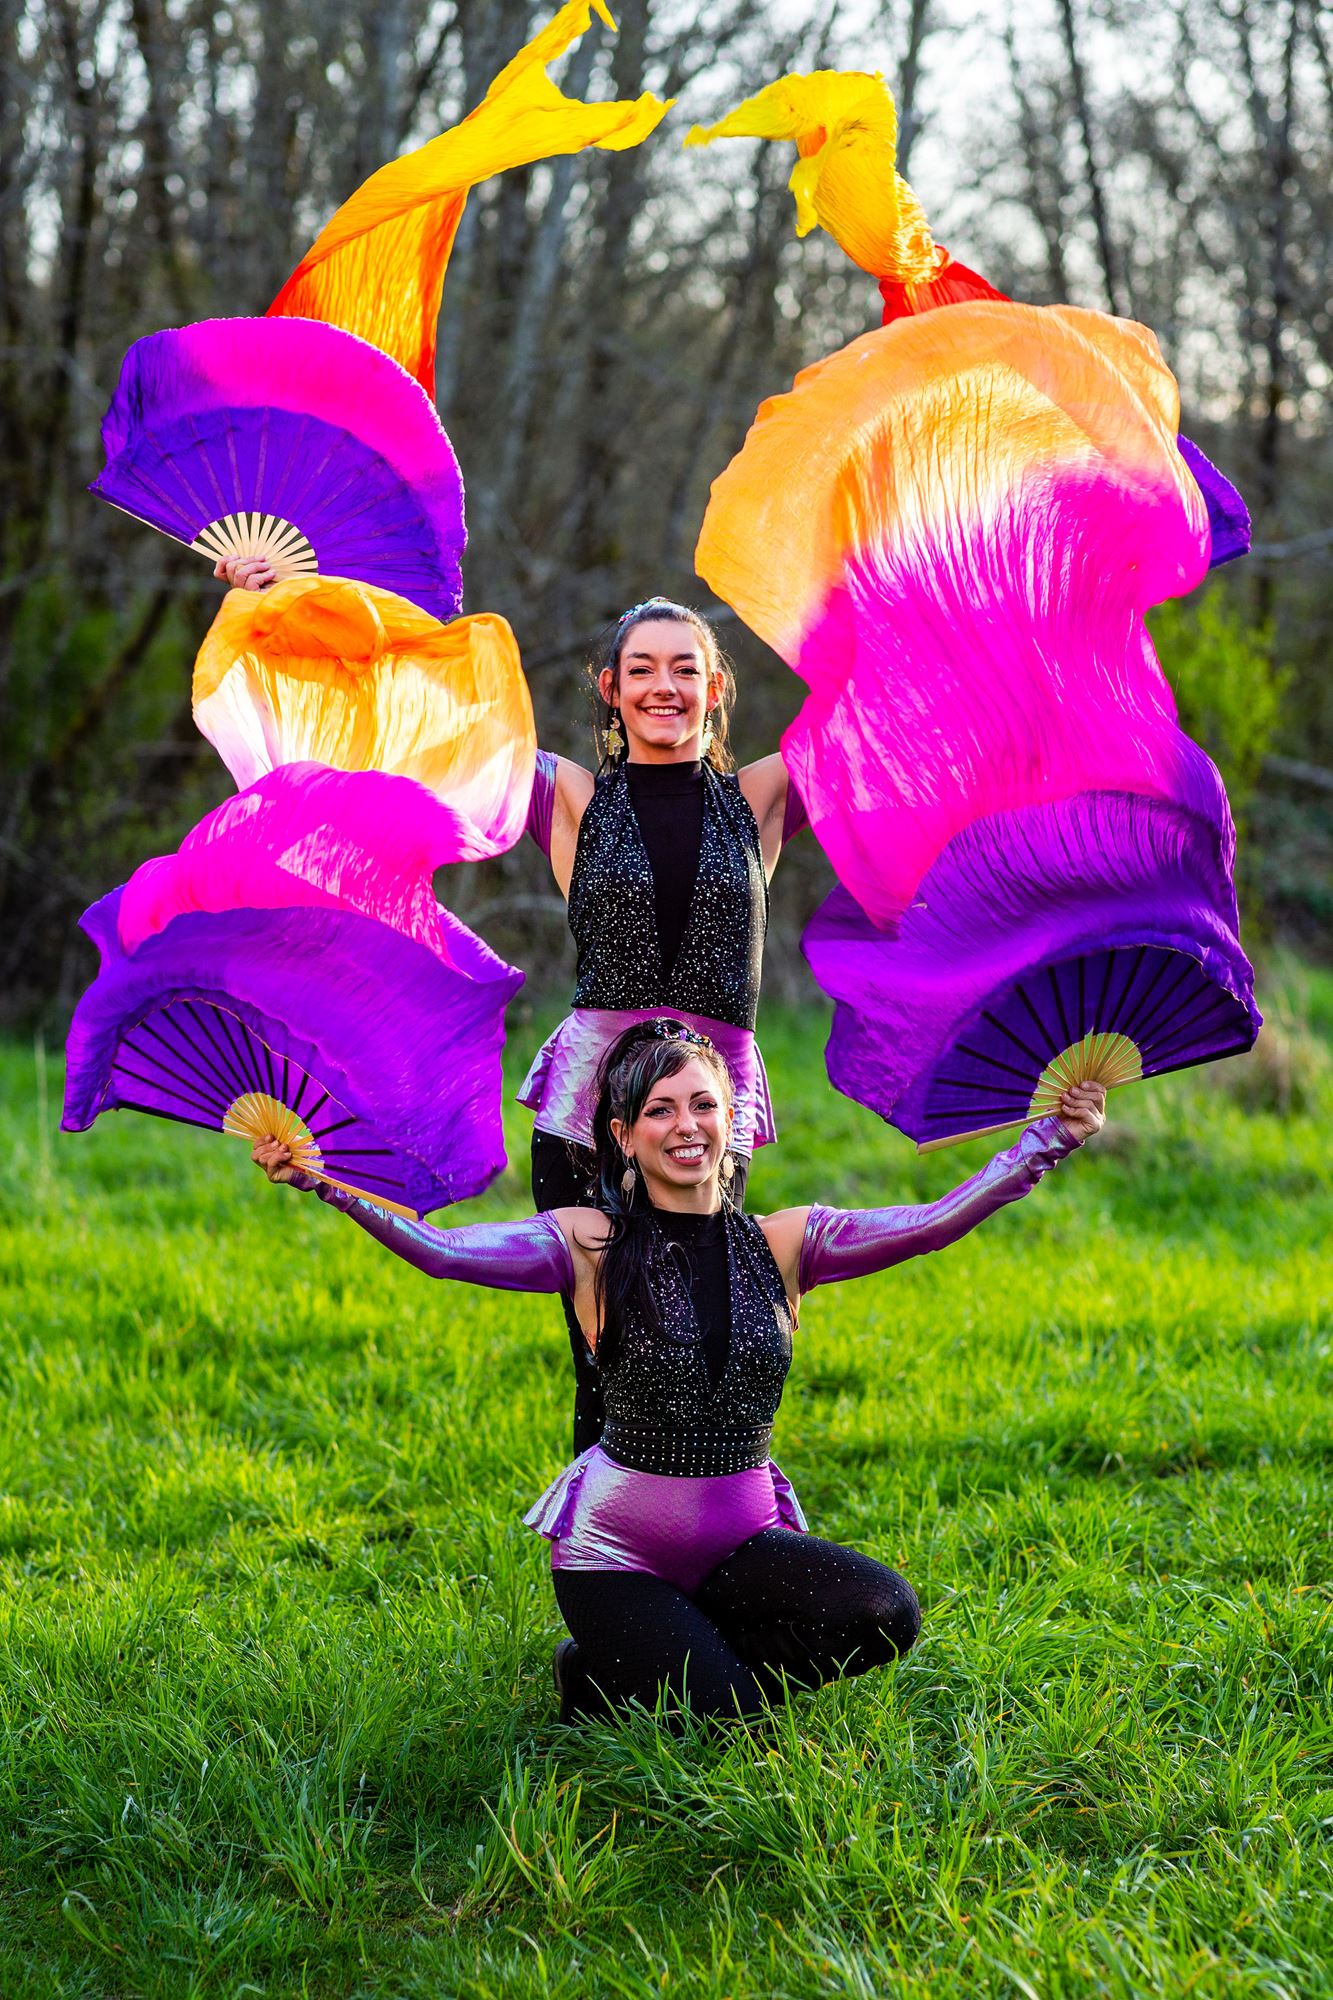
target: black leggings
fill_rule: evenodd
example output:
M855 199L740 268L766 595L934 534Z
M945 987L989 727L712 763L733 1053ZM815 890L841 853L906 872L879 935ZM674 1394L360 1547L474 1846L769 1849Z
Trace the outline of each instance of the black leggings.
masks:
M560 1207L596 1205L596 1164L591 1150L539 1129L534 1129L531 1148L531 1181L534 1206L540 1212ZM572 1299L563 1295L561 1301L569 1335L575 1376L575 1395L573 1425L573 1452L576 1457L600 1439L604 1424L603 1393L596 1366L574 1312ZM730 1191L734 1206L742 1208L750 1161L737 1156Z
M553 1570L554 1594L577 1647L563 1659L562 1719L602 1715L634 1699L652 1708L662 1693L673 1708L686 1701L695 1716L748 1720L783 1698L786 1685L810 1688L887 1663L910 1649L920 1629L920 1608L913 1588L900 1575L857 1551L786 1529L769 1529L750 1539L712 1571L692 1596L650 1575L608 1571Z

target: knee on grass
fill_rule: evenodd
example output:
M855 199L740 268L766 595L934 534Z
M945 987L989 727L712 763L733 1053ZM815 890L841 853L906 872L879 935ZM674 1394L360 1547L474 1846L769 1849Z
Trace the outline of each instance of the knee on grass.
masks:
M913 1587L897 1573L884 1569L879 1575L849 1594L842 1605L830 1608L826 1624L827 1644L842 1662L845 1674L855 1675L904 1656L918 1639L922 1621L919 1601Z

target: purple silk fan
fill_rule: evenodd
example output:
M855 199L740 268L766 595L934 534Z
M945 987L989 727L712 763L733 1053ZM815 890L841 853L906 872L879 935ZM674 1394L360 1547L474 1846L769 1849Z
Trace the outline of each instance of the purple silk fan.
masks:
M925 1149L993 1130L1051 1110L1067 1083L1089 1075L1111 1085L1241 1052L1252 1045L1260 1024L1250 967L1236 937L1236 906L1230 879L1232 833L1220 781L1204 754L1191 747L1189 798L1184 804L1121 793L1095 793L991 815L954 837L935 861L893 934L876 928L847 892L837 888L813 917L802 944L817 981L836 1003L827 1063L834 1086L881 1114Z
M265 555L279 577L316 571L365 581L399 594L444 621L456 616L462 603L461 560L465 539L462 481L453 449L425 392L404 369L368 342L324 322L269 317L208 320L144 337L129 348L102 432L108 462L90 490L206 556Z
M76 1010L69 1037L64 1131L86 1130L104 1110L134 1109L252 1140L270 1131L289 1142L296 1163L325 1179L414 1217L481 1192L505 1165L500 1109L504 1006L523 977L447 914L449 958L371 917L343 908L236 909L182 914L127 954L118 939L119 889L88 910L82 926L102 951L102 968Z

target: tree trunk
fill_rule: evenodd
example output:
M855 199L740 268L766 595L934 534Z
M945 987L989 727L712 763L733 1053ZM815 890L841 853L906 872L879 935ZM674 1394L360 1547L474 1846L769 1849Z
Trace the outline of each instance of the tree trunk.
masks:
M1108 307L1112 315L1123 316L1128 310L1128 303L1121 285L1118 256L1113 242L1107 202L1096 147L1092 114L1085 75L1078 47L1073 0L1059 0L1059 12L1070 85L1083 148L1089 205L1094 225Z

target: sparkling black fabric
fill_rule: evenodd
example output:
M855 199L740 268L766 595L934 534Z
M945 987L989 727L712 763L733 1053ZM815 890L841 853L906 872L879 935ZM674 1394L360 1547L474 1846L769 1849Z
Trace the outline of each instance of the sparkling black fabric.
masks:
M681 1243L669 1236L658 1213L650 1209L637 1223L650 1231L651 1284L661 1317L658 1325L632 1314L603 1336L600 1369L606 1418L602 1445L618 1462L638 1470L681 1476L714 1476L766 1463L771 1428L791 1361L792 1319L783 1280L758 1222L723 1205L719 1220L725 1239L730 1332L720 1379L710 1380L706 1349L706 1307L693 1291Z
M534 1129L531 1150L531 1182L534 1205L540 1212L560 1207L595 1205L595 1160L591 1151L557 1136ZM595 1358L587 1345L569 1299L562 1298L575 1377L572 1456L577 1456L601 1439L605 1418L601 1385ZM730 1188L733 1208L742 1208L750 1161L738 1158ZM715 1315L730 1327L730 1285L718 1288L723 1293Z
M704 1362L711 1388L716 1391L725 1370L730 1341L731 1317L731 1292L727 1227L724 1210L706 1216L657 1210L655 1218L659 1230L669 1245L686 1287L701 1336Z
M921 1627L916 1593L900 1575L868 1556L810 1536L773 1528L747 1541L706 1578L692 1598L656 1577L626 1572L553 1570L557 1604L577 1645L562 1658L562 1720L605 1716L631 1700L652 1707L664 1696L668 1708L726 1721L754 1719L766 1703L781 1703L789 1687L813 1688L841 1675L859 1675L910 1650Z
M569 923L577 948L576 1008L617 1010L674 1009L753 1030L768 914L768 895L757 824L735 776L702 766L702 820L698 858L682 938L667 972L659 937L653 871L632 800L625 759L599 774L581 822L569 889Z

